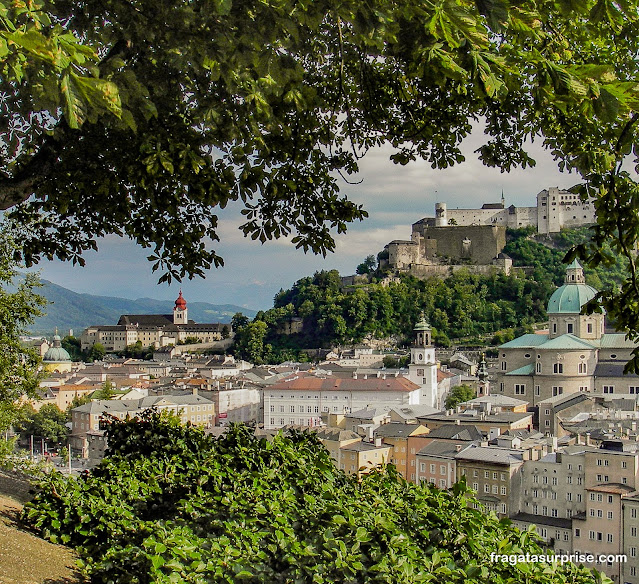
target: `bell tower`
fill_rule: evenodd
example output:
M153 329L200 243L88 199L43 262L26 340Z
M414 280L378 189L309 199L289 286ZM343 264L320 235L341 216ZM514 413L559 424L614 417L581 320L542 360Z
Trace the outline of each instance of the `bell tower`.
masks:
M177 325L178 324L188 324L188 317L187 304L184 298L183 298L181 289L180 289L178 298L176 299L175 304L173 311L173 323Z
M409 365L409 379L416 384L421 386L420 397L420 405L426 405L437 408L439 407L439 400L437 384L437 367L435 355L435 349L431 344L431 329L423 314L414 329L415 339L411 348L411 361Z

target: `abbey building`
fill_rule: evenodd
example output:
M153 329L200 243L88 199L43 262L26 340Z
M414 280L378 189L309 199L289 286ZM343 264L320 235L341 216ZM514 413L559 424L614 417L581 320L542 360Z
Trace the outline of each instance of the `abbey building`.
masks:
M188 309L181 290L174 306L173 313L168 315L122 315L116 325L98 325L87 328L81 335L81 350L88 350L96 343L102 344L107 351L122 351L129 345L134 345L139 341L145 347L151 346L157 348L173 345L188 338L196 338L202 343L214 342L222 339L223 330L225 326L230 329L230 325L219 323L196 323L188 318Z

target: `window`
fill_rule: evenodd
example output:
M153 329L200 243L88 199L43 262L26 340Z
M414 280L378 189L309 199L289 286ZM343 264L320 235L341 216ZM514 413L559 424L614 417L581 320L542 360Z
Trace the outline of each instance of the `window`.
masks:
M276 406L272 405L270 407L270 412L274 412L275 411L275 407Z
M498 494L499 491L499 487L497 485L493 485L492 489L492 493L494 494Z
M537 362L536 365L536 373L542 373L542 366L541 362Z
M535 387L535 395L538 396L540 395L540 387L541 386L537 385Z
M484 478L489 479L490 477L490 473L489 471L485 471L484 474Z
M295 411L295 407L296 406L292 405L290 407L290 413L294 413Z
M627 468L627 461L622 461L621 463L621 467L624 469Z
M570 502L572 501L572 494L573 493L569 492L567 493L566 494L566 500Z
M436 465L434 464L430 464L430 473L433 474L435 473L435 469Z
M548 510L547 506L542 506L542 515L546 516L548 512Z
M574 331L574 324L572 323L567 323L567 332L568 334L572 334Z
M587 326L587 331L588 333L592 333L593 331L593 327L592 323L588 323Z
M561 363L555 363L553 366L553 372L556 373L563 373L563 364Z
M597 516L598 518L602 518L603 516L603 511L601 509L597 509Z
M578 373L582 374L586 374L587 372L587 364L582 362L578 364Z
M611 394L614 393L614 386L603 385L603 393Z
M478 484L479 483L475 482L473 484L473 490L476 492L478 492L479 489Z
M613 497L614 496L610 495L608 497L608 503L611 504L613 503Z
M497 472L493 472L492 478L494 479L492 480L497 480L498 478L498 474Z
M554 508L551 511L551 516L554 517L558 517L558 510Z
M506 371L507 369L507 365L506 361L502 361L501 365L501 369L502 371Z
M525 384L515 384L514 388L515 392L515 395L525 395Z
M507 495L507 488L504 486L502 486L501 489L501 495L503 496Z
M589 538L590 540L594 540L596 536L595 532L594 530L590 530L589 533Z
M440 474L442 475L446 475L446 465L440 465Z
M563 387L561 386L553 386L552 388L552 392L553 396L557 396L563 394Z
M612 520L613 518L613 513L612 511L608 511L607 515L607 519Z
M484 493L490 493L490 485L486 483L484 486Z
M567 479L567 484L572 484L572 476L568 476Z

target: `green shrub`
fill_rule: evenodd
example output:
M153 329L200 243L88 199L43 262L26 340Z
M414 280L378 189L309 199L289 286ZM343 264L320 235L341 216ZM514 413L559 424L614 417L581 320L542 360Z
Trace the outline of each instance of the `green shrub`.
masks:
M490 554L542 553L533 533L517 531L507 521L468 506L469 497L465 484L459 483L449 492L406 482L391 465L372 472L359 481L337 469L325 448L313 433L278 434L271 440L256 438L252 428L233 424L227 434L217 440L204 436L201 430L149 412L139 421L113 422L107 432L109 440L108 455L96 469L73 481L54 473L44 479L33 502L25 506L24 519L48 539L74 546L80 553L84 573L95 583L141 584L178 582L199 583L382 583L455 582L467 584L491 582L594 583L593 575L581 567L538 564L510 565L490 562Z

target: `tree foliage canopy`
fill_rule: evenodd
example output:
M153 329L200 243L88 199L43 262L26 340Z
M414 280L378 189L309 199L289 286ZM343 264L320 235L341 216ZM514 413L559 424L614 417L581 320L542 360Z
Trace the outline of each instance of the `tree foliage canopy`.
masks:
M201 584L215 582L341 584L393 582L399 584L436 582L465 583L536 581L542 584L591 584L594 576L584 568L567 565L491 563L490 551L506 554L543 553L533 532L519 532L506 520L498 521L495 515L467 506L470 500L463 483L446 492L426 484L420 486L406 482L391 465L365 475L361 481L338 470L317 437L310 433L277 434L272 440L256 438L251 428L235 425L220 439L205 437L201 430L149 412L141 420L117 421L108 428L109 450L100 465L77 480L67 480L55 471L43 480L34 501L25 506L24 518L51 540L72 545L80 552L84 572L96 583L140 584L182 582Z
M40 285L36 276L31 273L19 279L13 257L17 248L7 233L0 234L0 345L1 349L0 354L0 432L4 432L11 424L17 416L21 397L34 397L39 379L37 368L41 358L33 348L23 346L20 340L20 335L25 333L25 329L36 317L41 315L41 309L46 303L45 299L37 294L36 290Z
M636 3L605 0L525 2L453 0L435 2L254 0L202 2L139 0L56 0L30 3L0 1L1 126L0 205L24 226L24 258L29 262L53 256L82 262L82 251L96 247L95 238L110 233L127 236L153 251L149 258L166 278L196 275L223 261L208 244L218 238L217 208L236 200L243 202L244 234L260 241L291 234L294 245L323 254L335 248L330 230L343 231L349 222L367 216L365 211L339 194L337 174L348 176L357 171L357 160L370 148L387 142L394 148L393 161L404 164L419 157L442 169L463 159L459 146L477 119L486 119L487 143L478 150L483 162L503 169L534 164L522 146L526 138L541 135L564 167L576 168L584 175L608 172L634 144L637 19Z

